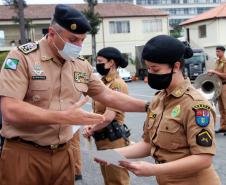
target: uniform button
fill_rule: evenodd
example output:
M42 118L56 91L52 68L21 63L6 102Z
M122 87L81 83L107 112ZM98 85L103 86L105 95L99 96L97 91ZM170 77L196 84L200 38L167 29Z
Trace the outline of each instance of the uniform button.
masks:
M37 102L41 100L39 99L41 99L39 95L34 95L32 98L33 102Z
M168 127L166 127L166 130L168 130Z
M63 103L63 100L60 100L61 103Z

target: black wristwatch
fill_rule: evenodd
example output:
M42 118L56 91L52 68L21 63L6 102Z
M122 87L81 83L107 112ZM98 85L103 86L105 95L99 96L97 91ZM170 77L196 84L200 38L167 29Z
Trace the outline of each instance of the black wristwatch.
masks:
M146 102L145 106L145 110L147 113L150 103L151 102Z

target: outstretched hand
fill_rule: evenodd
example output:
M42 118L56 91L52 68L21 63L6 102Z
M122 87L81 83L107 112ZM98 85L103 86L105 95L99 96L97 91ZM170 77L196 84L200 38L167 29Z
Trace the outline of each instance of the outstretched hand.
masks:
M133 162L129 161L119 161L120 166L121 166L125 168L133 173L137 176L154 176L154 165L156 165L148 162L142 161L137 161Z
M75 125L79 124L82 125L102 124L103 124L104 120L104 116L100 115L101 114L92 113L85 111L82 109L81 108L84 104L88 102L89 98L87 95L86 97L81 99L73 105L68 109L64 111L66 119L67 119L70 124Z

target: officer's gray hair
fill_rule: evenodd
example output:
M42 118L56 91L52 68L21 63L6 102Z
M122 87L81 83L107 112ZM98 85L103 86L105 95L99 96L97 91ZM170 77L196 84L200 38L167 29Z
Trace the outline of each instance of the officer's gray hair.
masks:
M65 30L63 27L62 27L56 22L54 18L52 18L51 21L50 26L53 27L56 32L60 34L61 32Z

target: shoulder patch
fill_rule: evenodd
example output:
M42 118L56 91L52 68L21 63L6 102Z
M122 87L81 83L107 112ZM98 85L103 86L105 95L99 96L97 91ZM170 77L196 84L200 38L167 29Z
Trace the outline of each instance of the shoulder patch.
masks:
M7 58L6 63L5 61L4 69L16 70L17 68L17 64L18 66L19 60L17 59L11 58Z
M203 109L210 110L210 106L209 106L205 104L198 104L194 106L191 108L196 109Z
M195 112L195 116L196 124L201 127L205 127L209 125L210 119L210 107L208 105L202 104L198 104L192 107L192 108Z
M25 54L28 54L36 50L37 50L39 45L38 44L34 42L29 42L31 43L27 43L18 47L19 50Z
M201 146L208 147L212 146L212 138L211 134L207 131L208 130L202 129L202 131L197 134L196 137L196 143Z

